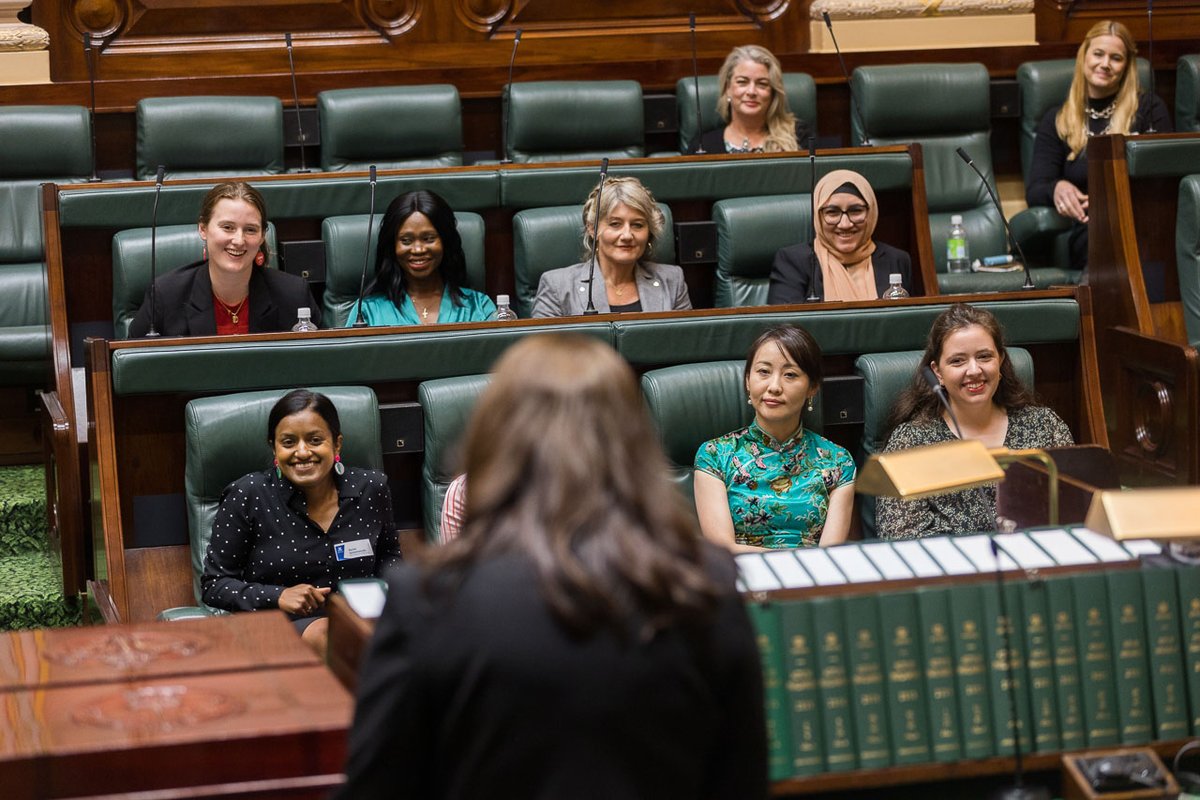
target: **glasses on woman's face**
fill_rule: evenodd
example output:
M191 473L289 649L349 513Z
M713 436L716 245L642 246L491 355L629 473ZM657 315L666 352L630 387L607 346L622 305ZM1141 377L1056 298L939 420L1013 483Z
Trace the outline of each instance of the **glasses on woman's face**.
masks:
M854 205L844 209L831 205L822 207L819 212L824 223L831 226L835 226L839 224L843 216L847 217L852 224L862 223L866 219L868 212L868 205Z

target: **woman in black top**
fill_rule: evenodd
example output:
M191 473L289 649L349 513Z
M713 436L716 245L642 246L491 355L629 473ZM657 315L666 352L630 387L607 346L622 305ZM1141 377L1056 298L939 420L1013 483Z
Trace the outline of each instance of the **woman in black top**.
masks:
M1059 214L1073 221L1069 240L1072 268L1086 269L1088 208L1086 147L1089 137L1114 133L1146 133L1152 126L1155 132L1172 132L1172 124L1165 104L1156 96L1139 92L1135 42L1126 26L1119 22L1101 21L1089 30L1077 53L1073 80L1065 104L1047 112L1037 128L1026 195L1028 206L1053 206Z
M767 794L763 688L754 635L735 589L732 556L705 541L667 477L666 464L632 370L610 347L592 338L571 334L525 337L500 359L466 433L467 501L465 529L460 537L430 552L421 565L392 572L387 603L362 670L342 798L523 798L621 798L758 800Z
M757 45L747 45L733 48L717 75L720 87L717 110L726 125L701 134L689 144L688 153L695 153L700 145L707 154L796 151L803 147L808 137L808 125L793 114L788 105L781 67L775 56L767 49Z
M214 523L201 581L203 602L215 608L238 612L277 607L292 618L306 642L323 654L327 635L324 602L339 580L380 576L385 568L400 562L399 543L392 519L391 499L385 476L375 471L344 467L341 461L342 438L337 410L327 396L299 388L283 396L271 410L266 437L274 452L275 464L270 470L248 474L224 489Z

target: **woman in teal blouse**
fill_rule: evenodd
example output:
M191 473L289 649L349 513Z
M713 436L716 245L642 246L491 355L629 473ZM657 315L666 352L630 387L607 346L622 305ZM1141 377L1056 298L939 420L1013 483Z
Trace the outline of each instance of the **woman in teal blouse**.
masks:
M695 457L694 491L701 528L706 537L736 552L795 547L827 546L844 542L849 532L856 470L851 455L843 448L804 428L801 414L818 391L822 378L821 351L812 335L798 326L784 325L767 330L755 340L745 361L744 384L756 417L751 425L702 444Z
M487 295L466 287L466 260L453 211L440 195L427 191L415 191L400 195L389 205L381 222L376 255L375 277L371 292L362 302L362 313L369 325L407 325L485 321L494 317L495 305ZM352 307L346 325L352 325L359 317L358 303Z

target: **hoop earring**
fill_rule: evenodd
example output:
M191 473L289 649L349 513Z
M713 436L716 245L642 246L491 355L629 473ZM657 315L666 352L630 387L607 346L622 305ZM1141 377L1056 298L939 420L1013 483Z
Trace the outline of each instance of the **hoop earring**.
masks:
M260 250L256 255L254 259L254 264L261 267L265 262L266 258L264 253Z
M336 474L340 476L345 473L345 467L340 458L340 454L334 456L334 464L333 468Z

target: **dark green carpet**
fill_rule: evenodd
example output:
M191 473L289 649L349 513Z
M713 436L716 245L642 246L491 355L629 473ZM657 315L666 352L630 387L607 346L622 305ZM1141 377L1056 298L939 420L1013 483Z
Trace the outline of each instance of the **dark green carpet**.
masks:
M66 601L62 594L61 566L55 553L51 552L46 536L46 518L43 470L41 466L19 466L15 467L0 467L0 630L79 625L81 618L79 603Z

